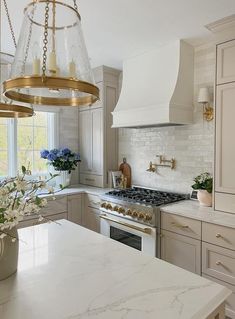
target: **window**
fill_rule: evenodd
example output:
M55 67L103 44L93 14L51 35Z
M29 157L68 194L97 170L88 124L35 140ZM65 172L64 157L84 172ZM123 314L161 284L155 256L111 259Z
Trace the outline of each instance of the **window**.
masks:
M23 165L30 169L33 175L45 174L48 170L48 166L46 165L46 161L40 158L40 150L44 148L49 149L56 147L56 113L48 112L42 112L38 111L36 115L30 118L14 119L0 119L0 176L4 176L8 175L12 176L16 174Z

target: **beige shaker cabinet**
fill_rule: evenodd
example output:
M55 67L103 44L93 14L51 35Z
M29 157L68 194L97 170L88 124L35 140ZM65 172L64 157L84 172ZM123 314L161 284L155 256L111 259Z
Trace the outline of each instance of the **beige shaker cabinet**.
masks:
M186 217L180 216L174 214L170 214L162 212L161 215L161 233L160 237L161 245L161 259L192 272L201 275L201 221L191 219Z
M161 259L162 259L170 263L187 270L194 273L201 275L201 241L185 236L174 233L169 231L161 230Z
M104 66L102 66L93 70L96 83L100 90L100 101L96 102L93 106L79 107L79 149L81 156L81 160L79 172L80 179L80 183L83 184L99 187L105 187L108 183L108 171L113 170L117 170L118 166L118 138L117 129L112 129L112 116L111 112L115 109L119 94L119 81L120 71L115 69Z
M216 83L217 85L226 83L233 82L235 81L235 40L231 40L233 41L228 41L217 46L217 79Z
M73 195L69 195L68 198L68 220L72 222L77 224L82 225L83 221L83 194L75 194Z
M216 98L216 123L215 156L215 194L214 198L215 204L215 209L226 212L235 213L235 138L234 140L235 132L235 124L234 126L235 113L235 40L217 46L217 75Z

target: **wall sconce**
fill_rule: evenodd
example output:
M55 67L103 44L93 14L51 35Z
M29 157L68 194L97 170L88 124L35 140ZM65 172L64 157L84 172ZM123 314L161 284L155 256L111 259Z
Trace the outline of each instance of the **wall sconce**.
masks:
M203 116L204 120L209 121L213 120L214 116L214 112L213 107L212 108L209 104L210 100L210 96L208 88L200 88L198 96L198 103L202 104L203 106Z

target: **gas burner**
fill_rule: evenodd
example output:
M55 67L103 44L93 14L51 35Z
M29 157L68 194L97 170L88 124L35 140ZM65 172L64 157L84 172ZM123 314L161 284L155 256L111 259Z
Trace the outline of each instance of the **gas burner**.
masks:
M190 197L187 195L169 192L160 191L148 189L137 187L132 187L134 188L119 190L114 190L107 193L105 194L107 195L124 200L127 200L132 202L141 203L148 205L154 206L158 206L182 200L188 199Z

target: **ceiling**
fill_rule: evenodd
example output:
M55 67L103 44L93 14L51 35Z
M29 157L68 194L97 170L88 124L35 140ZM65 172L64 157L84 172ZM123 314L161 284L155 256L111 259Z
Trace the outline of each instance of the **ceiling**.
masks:
M195 45L201 44L207 38L210 33L203 26L207 24L235 13L235 0L123 0L78 0L79 10L82 17L82 24L88 51L91 61L93 67L104 64L113 67L122 68L122 61L131 56L150 50L155 47L162 45L178 38L184 39ZM11 14L16 37L18 37L23 16L23 8L30 0L8 0L9 10ZM14 53L14 48L10 37L4 10L2 7L2 51ZM67 0L70 4L72 0Z

